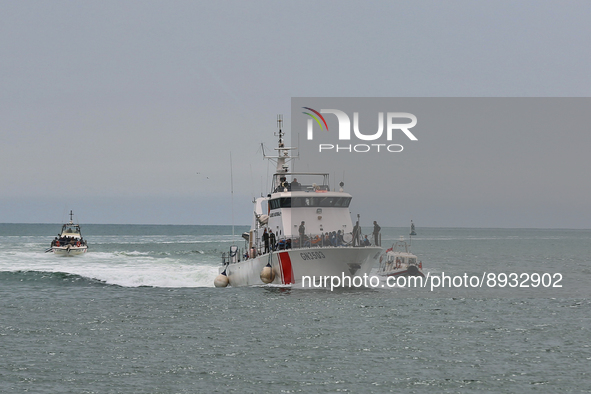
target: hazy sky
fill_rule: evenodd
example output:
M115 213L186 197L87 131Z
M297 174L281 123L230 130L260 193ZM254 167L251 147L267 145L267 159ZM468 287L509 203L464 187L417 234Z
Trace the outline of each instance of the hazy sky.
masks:
M260 142L273 147L276 114L282 113L289 124L291 97L587 97L591 95L591 15L588 2L530 1L435 1L389 2L315 1L311 2L241 1L0 1L0 222L61 222L72 208L82 223L231 224L230 151L233 164L235 222L250 223L252 196L260 193L268 172L259 150ZM385 226L405 225L411 217L424 226L532 227L591 228L591 203L588 171L591 161L584 153L591 148L588 129L563 134L570 143L556 147L554 139L539 139L531 131L518 137L512 148L512 164L531 168L527 179L538 179L532 192L531 182L509 182L495 178L499 188L513 187L520 200L484 197L496 162L470 148L499 143L492 135L475 134L464 146L472 162L455 164L445 157L428 157L415 148L427 167L452 174L462 166L481 169L482 174L470 176L473 195L466 195L466 188L447 184L442 198L440 177L414 173L422 181L420 202L396 201L398 210L410 210L389 218ZM539 201L532 197L546 193L541 186L549 168L540 153L556 158L551 178L561 182L546 184L552 192ZM374 207L363 212L368 217L382 217L383 207L372 203ZM351 175L346 184L357 182Z

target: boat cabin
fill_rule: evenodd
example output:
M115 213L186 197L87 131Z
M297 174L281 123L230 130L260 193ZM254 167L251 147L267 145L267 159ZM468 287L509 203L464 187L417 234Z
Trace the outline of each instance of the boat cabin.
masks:
M329 184L329 175L322 173L285 173L273 174L273 191L265 197L259 197L254 201L255 205L253 220L250 232L243 235L248 244L247 249L251 251L254 246L259 252L264 244L263 237L265 227L268 232L273 231L276 241L280 247L317 246L340 246L351 242L353 226L351 220L349 206L352 198L350 194L343 192L342 188L338 191L331 191ZM302 237L300 231L301 225L304 236Z
M81 238L81 235L80 226L76 224L69 223L63 225L61 230L60 237L79 238Z

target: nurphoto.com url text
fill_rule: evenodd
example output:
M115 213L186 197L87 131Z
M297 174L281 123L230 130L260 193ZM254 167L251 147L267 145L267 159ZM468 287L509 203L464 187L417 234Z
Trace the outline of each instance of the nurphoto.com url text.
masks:
M439 274L433 274L429 272L425 277L419 276L390 276L381 281L380 277L366 275L353 277L345 276L343 272L342 276L302 276L302 288L330 288L331 292L334 288L347 287L367 287L371 288L398 287L405 287L428 288L432 291L439 288L541 288L562 288L561 282L563 278L561 273L490 273L484 272L481 276L464 274L453 276L447 275L443 272Z

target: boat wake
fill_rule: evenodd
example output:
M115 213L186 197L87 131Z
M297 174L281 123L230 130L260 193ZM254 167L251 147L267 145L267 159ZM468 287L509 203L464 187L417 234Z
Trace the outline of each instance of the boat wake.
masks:
M11 252L9 261L0 262L0 281L47 281L58 284L60 280L74 283L112 285L126 287L139 287L143 286L173 288L196 287L213 287L213 280L217 274L217 264L208 261L205 257L199 261L187 260L183 261L179 256L171 256L153 255L149 253L128 251L116 252L93 252L77 257L62 257L36 252Z

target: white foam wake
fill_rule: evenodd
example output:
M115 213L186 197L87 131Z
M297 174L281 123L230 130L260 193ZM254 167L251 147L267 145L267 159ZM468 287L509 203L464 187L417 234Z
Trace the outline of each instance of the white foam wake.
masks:
M2 253L0 257L0 271L10 272L21 271L62 272L102 281L108 284L130 287L148 286L177 288L182 287L213 287L213 282L218 273L218 267L211 263L198 261L189 264L170 257L158 258L142 253L126 253L89 252L83 255L74 257L60 257L51 253L16 251Z

